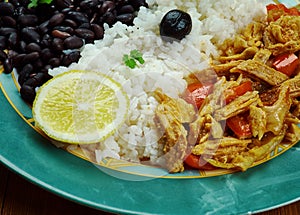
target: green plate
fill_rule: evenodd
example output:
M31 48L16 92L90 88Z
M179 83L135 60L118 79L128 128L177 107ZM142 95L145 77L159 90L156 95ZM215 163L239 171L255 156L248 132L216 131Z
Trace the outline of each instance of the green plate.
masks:
M176 179L142 176L138 174L128 174L124 171L120 171L106 166L97 166L63 150L58 149L36 131L31 124L31 113L25 105L20 101L18 91L9 89L15 89L15 85L10 76L1 74L1 86L0 99L1 109L0 116L1 120L0 141L0 162L30 181L58 195L81 204L98 209L117 213L138 214L248 214L266 210L300 200L300 142L271 160L242 172L211 177ZM298 1L285 1L288 6L295 5Z

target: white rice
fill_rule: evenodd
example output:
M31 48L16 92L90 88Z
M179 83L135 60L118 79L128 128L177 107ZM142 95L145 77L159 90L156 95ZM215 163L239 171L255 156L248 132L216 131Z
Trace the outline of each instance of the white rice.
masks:
M161 146L157 142L160 137L157 132L153 121L154 113L157 103L150 93L159 87L168 95L175 98L185 89L186 83L183 77L196 70L207 68L211 57L218 55L217 45L222 43L227 38L232 38L240 29L244 27L254 19L261 19L265 13L265 3L271 1L247 0L220 0L216 1L206 0L175 0L171 1L161 0L148 0L149 9L141 7L133 26L129 27L118 22L111 28L105 27L105 36L103 40L96 41L94 45L88 44L83 47L80 61L71 65L67 68L61 67L49 71L53 76L71 69L80 69L95 70L110 76L122 84L130 99L130 108L128 118L123 126L113 135L97 146L95 153L98 162L105 157L119 158L137 162L140 158L149 157L151 162L156 163L162 154ZM166 12L176 8L186 11L191 15L193 24L191 33L179 42L167 43L162 41L159 35L159 23ZM130 69L123 64L122 57L135 48L142 53L146 63L135 69Z

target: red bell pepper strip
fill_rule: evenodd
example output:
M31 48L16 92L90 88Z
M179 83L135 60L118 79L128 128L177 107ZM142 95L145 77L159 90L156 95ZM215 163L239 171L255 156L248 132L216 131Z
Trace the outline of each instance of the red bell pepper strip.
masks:
M226 93L226 97L225 99L227 105L229 103L238 97L243 95L244 94L249 91L252 91L252 82L250 81L246 81L244 82L238 86L228 90Z
M241 139L248 138L252 137L252 133L250 123L248 119L248 113L244 113L232 117L228 119L227 119L226 123L229 128L234 132L237 137Z
M196 155L192 154L189 154L186 158L184 162L190 167L195 169L204 170L212 170L217 168L215 167L203 159L202 160L201 156Z
M247 118L248 114L244 113L245 114L240 114L231 118L227 119L226 124L235 134L238 138L247 138L252 136L252 133L249 121ZM246 92L254 90L252 88L252 82L250 81L246 81L241 84L240 85L229 90L230 93L226 96L226 104L232 102L236 97L244 95Z
M266 6L267 10L267 20L268 22L275 21L281 17L282 15L299 16L300 14L299 10L298 9L294 7L290 8L288 8L283 4L270 4Z
M185 93L184 94L184 98L188 103L193 104L198 110L201 106L205 98L212 92L213 86L212 84L208 85L203 85L200 83L195 83L188 85Z
M273 67L277 70L285 74L290 77L291 76L292 76L299 65L299 59L295 54L291 54L287 53L275 57L273 63Z

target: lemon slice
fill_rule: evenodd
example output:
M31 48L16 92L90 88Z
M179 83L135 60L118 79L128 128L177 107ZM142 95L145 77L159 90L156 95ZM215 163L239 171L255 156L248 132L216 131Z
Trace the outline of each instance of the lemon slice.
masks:
M95 143L103 140L117 130L124 121L127 114L129 103L127 95L122 89L121 85L112 79L99 73L92 71L72 70L56 76L43 85L38 91L33 104L33 117L37 126L42 130L50 137L59 141L74 144L86 144Z

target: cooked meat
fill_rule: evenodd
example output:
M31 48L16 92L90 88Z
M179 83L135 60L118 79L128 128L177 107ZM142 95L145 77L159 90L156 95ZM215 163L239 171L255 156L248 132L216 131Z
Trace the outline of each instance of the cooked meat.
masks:
M273 86L276 86L289 79L290 78L286 75L272 68L261 62L253 60L247 60L238 65L237 67L231 70L231 72L241 72L247 76L251 77L251 78L260 80L265 82Z
M293 102L291 110L291 113L296 117L300 119L300 99L293 99L292 102Z
M258 61L262 63L266 64L269 59L271 55L272 54L270 50L266 49L260 49L255 55L253 58L254 61Z
M236 67L237 66L242 62L245 60L238 60L236 61L231 61L227 63L214 65L212 66L214 70L218 76L225 76L223 75L227 76L230 75L230 71L231 69Z
M255 106L250 106L250 112L249 116L251 127L251 129L253 137L258 137L259 140L261 140L266 131L266 127L267 123L266 113L260 108Z
M218 109L223 106L222 102L223 96L224 91L233 85L235 82L226 81L225 77L222 77L214 86L214 93L210 94L205 100L201 108L198 112L197 119L190 124L190 128L188 138L188 143L192 148L195 144L199 144L206 141L210 136L214 138L220 138L224 132L222 126L213 116L214 112Z
M294 53L300 50L300 17L298 16L282 16L282 17L275 21L276 22L271 22L265 29L263 39L265 47L271 51L274 56L279 55L279 54L288 52L290 53Z
M294 98L300 97L300 75L297 76L292 79L290 79L284 82L283 85L285 85L289 87L290 91L290 95L293 99Z
M285 136L285 140L290 142L293 143L297 143L300 139L300 127L296 124L292 124L289 128Z
M213 159L213 158L207 160L208 162L214 166L222 168L231 169L231 168L235 169L239 169L243 171L247 170L250 167L257 161L258 161L264 158L272 151L273 151L276 146L281 143L285 135L285 130L283 129L279 135L270 134L265 136L260 142L260 143L256 145L259 145L252 148L248 151L238 154L230 161L228 163Z
M279 88L277 87L273 87L275 88L272 88L261 93L260 94L260 98L263 103L263 105L267 106L271 106L272 105L277 101L279 93Z
M251 105L256 105L260 102L258 92L256 91L251 91L253 92L248 92L243 95L238 97L230 103L220 109L216 110L215 113L214 117L217 121L224 120L225 120L231 117L235 116L239 114L247 111Z
M284 121L289 112L291 105L291 101L292 103L289 93L289 89L287 86L283 86L281 87L280 88L280 92L278 98L278 100L271 106L263 106L262 109L266 114L267 123L266 124L266 132L271 131L274 135L279 135L282 130L284 126Z
M169 172L173 173L178 172L182 172L184 169L183 162L186 155L187 145L187 131L183 124L192 122L195 118L195 112L194 107L186 102L182 98L174 99L164 94L163 94L161 90L155 90L155 96L160 103L157 108L155 112L155 116L154 121L157 125L158 129L161 133L162 137L159 142L165 145L163 150L165 154L166 166Z
M218 139L208 140L202 143L197 145L193 148L192 153L196 155L209 155L212 157L222 157L223 159L230 160L237 154L243 152L252 141L251 139L246 140L242 140L231 137L225 137L221 139Z
M229 62L233 60L235 61L240 60L245 60L252 59L258 51L259 49L256 47L249 47L247 48L240 53L234 55L226 56L221 56L218 60L223 63Z

